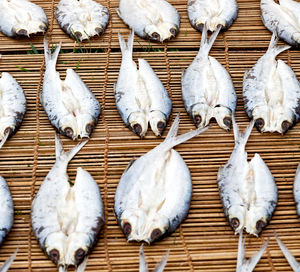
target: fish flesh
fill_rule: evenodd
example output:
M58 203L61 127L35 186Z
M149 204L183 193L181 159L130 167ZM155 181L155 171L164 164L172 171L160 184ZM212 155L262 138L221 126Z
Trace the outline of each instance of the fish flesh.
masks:
M215 118L219 126L224 129L229 130L232 122L232 116L235 111L237 98L233 84L230 76L226 70L215 58L208 55L211 48L221 28L221 26L212 34L209 40L207 40L207 29L205 24L204 26L200 48L198 53L190 66L182 73L182 96L186 110L193 119L196 126L201 127L207 126L212 118Z
M73 265L77 267L84 259L96 243L101 229L104 223L104 210L99 188L97 184L89 173L80 167L77 168L77 173L74 186L67 175L67 166L69 162L87 142L87 140L77 145L70 151L64 152L62 144L57 135L55 136L56 162L44 180L33 202L32 206L31 219L34 233L41 247L50 259L59 267L59 271L66 271L67 267ZM81 271L83 266L79 266L77 271ZM87 262L83 262L84 267Z
M178 34L180 26L180 18L179 14L175 8L165 0L120 0L119 9L117 10L118 14L123 21L139 36L144 39L148 39L154 42L163 42L169 40L173 38Z
M152 130L156 136L161 136L167 124L167 122L171 113L172 103L165 88L147 61L143 59L138 59L139 69L132 58L134 35L132 31L127 44L119 33L119 40L122 53L122 61L120 70L118 80L115 86L115 97L118 110L125 124L131 128L138 136L142 137L146 134L149 122Z
M61 48L61 44L57 47L52 55L48 47L46 40L44 40L45 53L46 69L44 75L43 88L40 94L40 99L51 123L59 133L75 140L79 137L84 138L90 136L96 126L101 110L99 102L91 91L76 72L71 69L67 69L66 73L66 77L63 82L60 78L60 74L56 70L57 59Z
M223 30L225 30L229 28L237 17L238 15L238 5L236 0L188 0L188 14L191 25L197 30L202 32L204 24L206 24L208 30L212 32L217 30L218 26L221 25Z
M135 161L132 161L124 172L121 178L116 191L114 209L118 222L124 233L128 241L143 241L151 243L170 233L174 232L187 215L189 209L192 193L192 183L189 169L180 155L172 148L196 136L207 129L198 129L179 136L177 136L177 132L179 124L179 114L173 124L165 140L159 145Z
M8 138L14 134L18 129L21 125L24 116L26 111L26 99L22 88L14 78L7 72L3 72L0 81L0 142L0 149Z
M147 263L144 252L144 248L143 243L140 248L140 259L139 272L149 272ZM154 272L163 272L168 259L169 253L169 251L168 250L166 254L162 259L159 263L158 263L153 271Z
M61 28L72 38L81 41L88 39L94 36L103 34L108 24L109 20L109 13L108 9L95 1L91 0L61 0L57 6L55 10L55 16Z
M269 47L265 55L260 58L253 68L246 72L244 76L243 89L244 106L248 116L255 121L255 125L259 132L276 132L284 134L299 121L300 109L299 103L300 99L300 84L294 72L284 61L275 59L278 54L290 48L289 46L277 46L278 39L274 32Z
M8 186L4 178L0 176L0 245L2 244L4 239L6 236L10 231L12 227L14 219L14 207L12 197Z
M29 37L34 34L41 33L46 33L49 24L47 17L43 9L37 5L27 0L0 0L0 31L4 34L10 37L15 37L19 36L24 37Z
M16 256L18 251L18 249L17 249L12 256L10 256L0 268L0 272L6 272L8 271Z
M224 167L220 167L218 175L218 183L220 195L223 205L225 214L231 226L236 234L244 229L249 233L258 236L264 227L266 227L277 205L277 189L275 181L270 171L267 166L261 158L259 154L256 153L249 163L247 160L247 155L245 148L248 139L254 124L253 120L242 135L241 135L233 117L233 124L235 143L234 149L228 162Z
M290 45L299 47L300 43L300 3L296 1L290 0L279 0L279 5L273 0L261 0L261 6L262 18L263 22L268 29L272 32L277 32L278 36Z
M276 231L274 234L277 242L286 259L292 268L294 272L299 272L300 270L300 264L293 255L288 249L282 241L281 241L276 233Z
M237 265L236 272L252 272L262 256L268 245L269 241L268 239L258 252L253 255L250 259L246 259L245 256L245 239L243 239L242 234L243 233L241 230L239 238L238 254L237 261Z

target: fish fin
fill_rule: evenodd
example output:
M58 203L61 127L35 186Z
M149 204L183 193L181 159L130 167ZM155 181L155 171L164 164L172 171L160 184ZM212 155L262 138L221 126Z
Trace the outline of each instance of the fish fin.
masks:
M134 30L132 29L129 35L127 43L126 42L120 33L120 31L118 34L119 42L122 54L122 56L128 55L132 58L133 45L134 41Z
M222 27L220 24L217 29L212 33L209 39L207 41L208 33L207 27L205 22L203 29L201 39L201 44L199 52L200 54L204 54L204 53L208 55L219 33Z
M284 51L289 49L292 47L288 45L284 46L277 46L277 44L279 40L278 36L276 31L274 31L271 38L267 52L273 54L274 56L275 57Z
M148 272L148 268L147 263L144 252L144 245L142 244L140 248L139 255L140 259L139 266L139 272Z
M118 8L115 9L119 17L122 18L120 9Z
M278 237L276 232L274 232L274 235L279 246L285 257L290 265L294 271L299 271L300 265L297 261L296 259L288 249L282 241Z
M18 247L15 252L14 251L13 255L8 258L5 262L0 269L0 272L4 272L8 271L8 270L13 262L17 254L18 250Z
M128 171L131 166L132 166L136 159L133 157L128 164L124 172L124 173Z
M167 135L165 140L167 140L177 136L178 128L179 128L180 118L180 114L179 112L176 116L175 120L174 120L172 125Z
M167 251L167 252L160 262L158 263L153 271L154 272L163 272L165 266L167 262L170 250Z
M61 47L62 42L60 42L58 46L56 48L53 54L51 54L51 51L48 46L48 43L45 36L44 41L44 50L46 66L50 64L51 63L53 63L54 66L56 66L57 60Z
M4 145L8 138L9 134L10 133L6 133L0 143L0 149L1 149L3 145Z
M82 263L77 267L76 272L84 272L87 265L88 260L88 256L86 256Z
M245 258L245 239L243 239L243 230L240 231L238 246L238 250L237 263L237 269L243 266L243 265Z
M253 119L245 130L244 133L240 133L237 123L236 123L234 115L232 115L232 120L234 135L235 143L240 145L245 146L247 142L253 128L254 124L254 120Z
M265 251L268 245L269 241L268 239L258 252L253 255L249 260L247 260L248 267L248 271L253 271L255 267L261 258Z
M69 151L67 152L64 151L62 143L58 135L56 133L55 136L55 144L56 156L56 160L60 158L67 161L68 162L75 156L88 141L89 140L82 141L84 142L79 143Z

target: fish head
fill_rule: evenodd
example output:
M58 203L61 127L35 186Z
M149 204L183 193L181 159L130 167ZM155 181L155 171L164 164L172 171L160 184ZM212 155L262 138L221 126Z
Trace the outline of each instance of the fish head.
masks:
M65 266L65 251L66 253L65 247L67 242L67 238L65 234L63 232L59 231L60 232L54 232L48 235L46 240L45 243L45 251L49 258L58 266Z
M89 138L89 137L92 133L94 129L96 124L96 120L89 114L80 114L77 119L78 135L81 138Z
M156 24L151 24L146 26L144 30L144 31L149 39L155 42L163 42L169 40L173 38L177 35L179 30L179 26L175 24L161 20Z
M6 134L10 135L8 136L12 135L16 127L16 120L11 115L10 117L6 116L1 118L0 127L0 140L3 139Z
M228 219L229 223L233 229L235 233L236 234L243 230L245 222L244 217L245 219L245 207L244 207L240 205L232 205L228 211Z
M220 105L216 105L214 109L214 116L217 122L220 127L226 130L230 130L232 123L232 111L227 107Z
M267 225L269 220L267 219L271 216L269 216L267 211L265 208L257 206L258 207L252 207L248 212L247 217L247 221L245 225L246 231L250 234L257 236L260 234L264 227L265 228Z
M191 114L195 124L198 128L206 126L209 122L211 117L210 112L211 108L206 104L202 103L197 103L192 106Z
M163 133L167 125L167 119L165 114L160 111L156 110L154 110L150 112L149 120L150 124L152 130L156 136L162 136Z
M76 119L73 115L69 114L68 115L61 119L59 123L59 129L61 134L66 136L74 140L78 139L79 133L77 124Z
M65 257L65 263L69 266L73 265L77 267L84 259L88 252L91 245L91 240L89 236L85 233L78 232L74 232L69 235L68 240L68 244Z
M148 127L148 121L144 113L142 112L132 112L128 118L128 123L134 133L135 133L142 138L143 137L144 137L147 131Z

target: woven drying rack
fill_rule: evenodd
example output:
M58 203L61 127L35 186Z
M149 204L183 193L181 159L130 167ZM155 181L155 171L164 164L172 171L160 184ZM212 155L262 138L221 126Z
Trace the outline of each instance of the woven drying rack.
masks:
M118 6L118 0L99 0L110 9L111 16L108 28L102 37L81 44L81 47L62 32L53 16L54 8L58 1L31 0L44 8L50 21L50 26L47 36L49 43L55 44L62 40L62 52L59 57L57 69L64 77L66 68L75 68L102 104L102 115L90 141L70 163L68 170L71 179L75 180L76 168L80 166L90 172L99 185L105 206L106 223L99 238L99 242L90 255L86 271L138 271L139 243L127 243L116 221L113 211L114 194L121 175L132 157L138 157L150 150L163 140L154 136L150 130L142 141L125 127L116 109L113 92L113 86L118 76L121 58L117 37L117 32L127 36L129 31L119 18L115 10ZM10 271L43 271L54 272L58 269L42 252L32 232L30 221L30 210L32 201L41 183L55 161L54 132L43 109L39 103L38 94L42 84L44 67L43 52L43 36L38 36L31 40L12 40L0 34L0 52L3 56L0 62L0 72L9 72L16 78L25 91L27 99L27 112L20 130L5 145L0 151L0 173L8 182L15 203L15 222L12 230L0 249L0 264L19 247L18 255ZM165 271L235 271L238 237L234 235L224 216L216 182L218 168L226 163L232 151L234 143L232 131L226 132L213 123L209 131L175 148L185 160L190 169L193 182L193 196L188 217L173 235L144 249L151 269L169 248L170 254ZM263 232L260 238L247 237L247 258L251 255L271 236L268 249L254 271L292 271L276 243L273 235L274 229L296 257L300 260L300 222L297 215L292 191L294 175L300 159L300 124L283 136L276 134L260 134L254 129L247 145L247 151L251 159L258 151L269 167L276 180L279 193L279 202L270 224ZM260 56L266 51L271 35L265 28L260 20L259 0L238 0L239 8L239 17L228 31L219 35L211 52L230 72L238 95L236 118L242 130L248 125L248 119L243 109L241 89L244 71L251 68ZM191 120L186 114L182 100L180 82L182 69L188 67L197 53L201 35L190 26L186 10L187 0L169 0L179 11L182 21L179 37L165 45L149 43L135 36L134 58L145 58L152 66L168 90L173 102L173 117L181 111L180 134L195 128ZM294 49L281 54L280 58L287 62L300 78L300 52ZM75 143L63 137L64 149L70 149Z

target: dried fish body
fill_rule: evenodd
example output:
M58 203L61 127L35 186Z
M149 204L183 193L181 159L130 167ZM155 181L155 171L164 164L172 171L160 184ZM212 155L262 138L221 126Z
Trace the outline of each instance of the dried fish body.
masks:
M77 145L69 152L64 152L62 145L57 135L55 139L56 147L56 161L54 165L43 182L33 202L31 216L32 224L35 235L41 247L52 261L59 267L59 271L65 271L68 266L73 265L78 266L95 244L99 233L104 221L104 216L103 205L99 189L97 184L89 173L81 168L77 168L77 173L74 186L70 185L69 178L66 171L68 163L85 144L87 141L81 143ZM80 265L77 271L82 270ZM81 265L85 266L85 262Z
M26 109L26 99L22 88L17 82L9 73L3 72L0 81L0 141L1 139L0 145L0 149L8 137L13 135L21 125Z
M268 223L276 207L277 201L277 189L275 181L268 168L257 152L250 162L247 161L247 155L245 148L248 139L254 124L253 120L246 130L244 134L240 134L237 126L233 118L233 124L235 139L235 147L228 162L224 167L220 167L218 175L218 183L221 200L222 200L225 214L230 224L237 234L244 229L249 233L257 236Z
M206 129L198 129L182 135L177 136L177 132L179 124L179 115L174 122L164 142L159 145L149 152L130 164L123 174L116 190L114 210L119 224L123 231L128 241L143 241L151 243L167 234L174 232L178 226L186 216L188 212L192 193L192 184L189 169L179 154L172 148L177 145L186 141L204 131Z
M130 28L134 30L136 34L142 38L147 39L156 42L163 42L175 37L178 33L180 26L180 17L176 9L170 4L164 0L120 0L120 4L119 6L118 13L121 18Z
M21 36L26 36L28 37L33 34L40 33L45 33L48 27L48 20L45 13L43 9L37 5L27 0L0 0L0 31L6 35L10 37Z
M95 1L91 0L61 0L57 6L55 12L55 16L62 29L69 35L74 39L81 41L85 40L97 35L101 35L105 30L109 21L109 14L108 9Z
M202 32L204 24L206 24L208 30L212 32L217 30L218 26L221 25L223 29L227 29L232 25L233 21L237 18L238 12L238 5L236 0L188 0L188 14L191 25L197 30Z
M273 0L261 0L262 19L266 27L272 32L277 32L277 35L286 42L293 46L300 46L300 3L292 0L279 0L279 5Z
M211 38L207 42L207 30L205 26L203 31L200 50L190 66L183 72L182 79L182 94L185 107L190 116L192 117L197 127L202 127L207 126L212 118L216 119L219 126L224 129L230 129L231 125L232 114L234 114L237 99L233 84L230 76L224 67L214 58L208 55L211 48L219 32L221 27L219 26L216 32L212 34Z
M147 61L143 59L138 59L139 66L138 70L136 63L133 61L132 56L134 33L132 32L129 37L128 43L125 42L121 35L118 35L122 53L122 61L118 80L115 86L115 95L117 108L125 124L131 128L136 134L142 137L146 134L149 122L153 132L158 136L162 135L170 115L172 107L172 103L165 88Z
M18 249L17 249L12 256L10 256L0 268L0 272L6 272L8 271L16 256L18 251Z
M240 233L239 239L238 254L237 261L237 265L236 272L252 272L262 256L268 245L269 240L266 242L265 243L258 252L253 255L250 259L246 259L245 256L245 239L243 239L242 234L242 230Z
M149 272L147 263L144 252L144 248L143 243L140 248L140 257L139 272ZM169 253L169 251L168 250L166 254L162 259L159 263L158 263L153 271L154 272L163 272L168 259Z
M11 229L13 224L14 214L14 210L13 201L10 192L9 188L4 178L0 176L0 243L1 245L5 237L9 232Z
M244 104L248 116L255 121L256 128L261 132L273 132L286 133L299 119L300 109L299 105L300 93L300 85L295 74L291 68L281 60L276 61L276 56L285 50L289 48L289 46L277 46L278 38L273 34L268 50L264 56L262 56L251 70L246 72L244 77L243 90Z
M44 76L43 88L40 95L41 103L45 110L52 125L62 134L73 139L89 137L97 123L100 112L100 105L99 103L91 91L75 71L71 69L67 69L65 81L60 80L60 75L56 70L56 64L61 45L58 46L52 56L46 41L44 41L45 50L46 70Z

